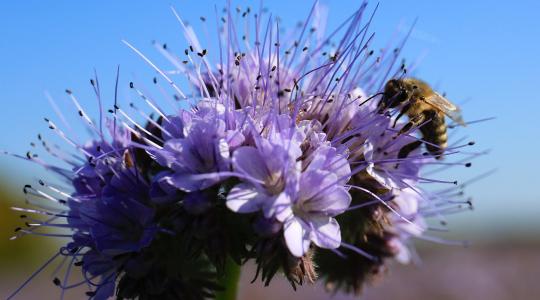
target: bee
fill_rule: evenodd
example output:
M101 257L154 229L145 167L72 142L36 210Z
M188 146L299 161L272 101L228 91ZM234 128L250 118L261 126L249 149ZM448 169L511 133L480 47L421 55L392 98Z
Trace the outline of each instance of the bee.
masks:
M405 158L413 151L425 143L428 152L438 159L442 159L444 151L447 146L447 127L445 123L445 115L461 126L466 126L461 116L460 109L444 97L432 89L428 84L421 80L414 78L404 78L402 79L392 79L387 82L385 86L383 96L379 104L379 113L384 113L387 109L392 108L401 107L401 110L394 122L393 127L395 127L398 120L404 115L408 115L409 121L402 128L397 135L402 134L418 126L423 137L423 141L419 140L406 145L399 150L398 158Z

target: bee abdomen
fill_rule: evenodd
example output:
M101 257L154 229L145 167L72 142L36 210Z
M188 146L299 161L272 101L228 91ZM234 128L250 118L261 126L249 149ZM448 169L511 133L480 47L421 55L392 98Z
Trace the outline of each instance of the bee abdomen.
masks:
M426 147L429 153L433 155L438 159L441 159L445 148L447 147L447 142L448 138L447 133L447 128L445 122L444 117L439 114L431 112L429 115L431 121L420 128L423 135L423 137L426 142Z

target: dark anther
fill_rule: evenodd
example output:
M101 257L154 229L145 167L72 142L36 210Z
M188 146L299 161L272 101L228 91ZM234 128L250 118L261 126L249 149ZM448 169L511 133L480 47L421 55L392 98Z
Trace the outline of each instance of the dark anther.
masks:
M467 163L466 162L465 167L471 167L472 163Z
M458 181L454 181L453 184L456 185L458 184Z
M153 79L153 83L156 84L157 84L157 79L155 76Z
M370 56L374 54L374 51L372 50L367 54Z
M65 204L68 202L65 200L61 199L57 201L61 204Z
M44 186L45 184L43 180L39 179L38 182L41 186Z
M188 49L185 49L184 51L185 55L188 55L189 53Z
M201 15L200 20L204 22L206 21L206 18L203 16L202 17Z
M83 114L82 110L79 110L78 112L79 116L81 116L82 118Z
M73 265L78 267L83 265L83 261L78 261L73 264Z
M53 282L56 286L60 286L61 282L59 278L55 277L53 280Z
M90 79L90 82L93 87L95 85L95 81L92 79Z
M70 89L66 89L65 92L70 95L72 94L72 91Z
M470 146L474 145L476 143L473 141L471 141L467 144Z
M89 291L85 293L87 296L92 297L96 295L96 292L92 291Z
M305 47L301 50L303 51L307 51L308 49L308 47Z
M14 232L17 232L23 229L20 227L18 227L14 229Z
M27 217L27 215L23 215L25 214L18 216L22 219L28 218Z
M191 52L194 52L194 50L193 46L190 45L189 48Z
M134 83L132 82L130 82L129 85L130 88L134 88Z
M167 45L165 42L162 47L164 48L162 49L167 49Z

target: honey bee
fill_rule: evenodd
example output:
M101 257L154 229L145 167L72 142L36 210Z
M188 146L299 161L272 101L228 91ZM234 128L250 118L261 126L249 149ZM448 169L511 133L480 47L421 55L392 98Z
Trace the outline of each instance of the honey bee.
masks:
M426 144L427 151L438 159L442 159L444 151L447 146L447 127L445 123L445 115L461 126L466 126L461 116L460 109L443 96L433 90L428 84L421 80L414 78L405 78L401 79L392 79L387 82L385 86L383 96L379 104L379 112L381 113L390 108L402 107L392 126L395 127L398 120L405 114L409 117L409 121L403 126L398 135L407 132L418 125L424 141L419 140L406 145L398 152L398 158L406 158L411 152L420 147L422 143Z

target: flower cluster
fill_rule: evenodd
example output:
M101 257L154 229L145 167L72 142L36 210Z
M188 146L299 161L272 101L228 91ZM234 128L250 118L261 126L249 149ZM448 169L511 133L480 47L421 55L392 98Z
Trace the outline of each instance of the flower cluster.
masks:
M169 114L132 82L129 87L159 116L154 118L131 104L143 117L143 122L127 114L116 101L105 124L97 123L88 117L69 90L68 94L79 109L79 114L94 136L88 144L80 144L47 118L48 126L76 150L76 154L64 153L39 139L47 152L63 161L62 166L47 163L31 153L21 158L33 161L61 176L63 186L41 181L37 187L27 185L24 190L34 208L17 208L28 221L27 228L18 228L16 237L27 234L64 237L70 239L50 261L62 256L64 275L53 280L63 291L87 284L89 299L106 299L114 295L119 299L210 299L225 286L219 285L229 265L240 265L253 258L257 266L257 273L267 285L278 271L282 271L293 286L322 278L329 290L359 291L392 257L404 263L411 259L410 238L426 236L426 218L466 208L468 202L457 199L453 187L437 192L423 189L422 183L454 183L423 177L421 171L439 162L436 157L416 146L403 158L399 150L424 140L415 126L403 133L406 123L396 121L397 110L380 111L381 88L388 79L402 77L406 72L405 66L395 66L400 50L382 51L378 57L370 47L372 36L367 35L365 4L327 38L324 34L324 9L315 4L304 24L286 34L291 39L282 39L279 23L259 12L237 9L240 20L253 20L256 26L238 37L234 11L226 10L222 22L220 47L214 53L202 47L193 30L177 16L189 44L181 55L174 54L167 46L155 44L176 69L172 71L161 70L133 46L127 44L156 70L172 88L178 109ZM70 274L79 267L84 279L73 284ZM173 77L180 74L188 80L177 85ZM446 148L446 155L455 154L461 146ZM41 232L40 228L56 228L61 233ZM219 63L212 63L211 56L219 57ZM29 215L46 216L44 220Z

